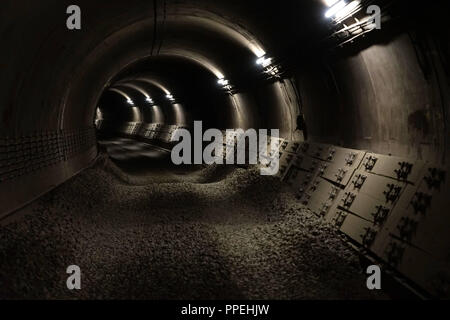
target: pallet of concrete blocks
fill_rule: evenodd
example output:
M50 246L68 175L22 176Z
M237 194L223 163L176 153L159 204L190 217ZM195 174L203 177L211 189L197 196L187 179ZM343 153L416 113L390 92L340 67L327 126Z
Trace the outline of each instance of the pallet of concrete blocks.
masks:
M364 157L365 151L343 148L334 146L330 146L328 150L328 155L326 161L323 165L321 169L321 175L322 177L339 185L343 188L345 188L353 175L354 171L359 167L361 162Z
M145 137L148 138L149 138L151 134L153 131L153 124L147 124L145 130Z
M328 215L325 217L327 221L334 225L338 230L357 243L361 246L366 248L371 249L375 240L380 232L381 228L377 225L372 222L362 218L338 207L336 201L329 211Z
M270 136L267 136L267 145L265 150L260 150L264 153L262 154L266 154L270 157L268 158L275 158L277 151L279 154L280 150L282 153L286 148L286 147L289 143L288 141L282 138ZM259 149L259 144L258 147Z
M259 165L267 168L276 164L273 160L274 160L276 156L280 157L282 153L280 152L282 143L285 142L283 138L268 136L262 137L260 136L258 141L256 145L251 145L246 142L244 150L246 152L248 160L252 159L251 165L254 162ZM263 146L262 140L265 137L265 143Z
M309 185L316 177L320 167L323 165L324 161L317 159L311 157L300 151L297 155L296 154L287 169L284 179L294 190L298 198L302 198Z
M157 124L152 123L147 126L146 137L147 138L150 140L154 140L156 137L156 130Z
M171 142L172 140L172 138L177 130L180 129L182 129L182 127L178 125L174 125L170 128L169 133L169 137L168 142Z
M279 151L278 150L277 156L274 156L274 152L267 155L260 154L259 157L259 165L262 167L270 169L270 171L275 172L277 164L278 162L278 170L275 175L277 177L281 179L283 179L283 178L280 174L280 167L281 159L283 156L283 152ZM287 154L289 154L290 153L286 153L285 158ZM283 174L285 173L284 171Z
M141 127L144 124L142 123L134 123L132 134L133 135L138 135Z
M323 217L327 216L330 209L336 201L341 193L341 189L316 174L310 183L306 187L303 191L300 199L300 203L304 205L310 209L310 210L318 215Z
M240 152L244 156L244 160L242 161L238 161L238 147L236 144L235 146L231 145L223 145L222 153L223 163L228 164L232 164L245 165L245 166L253 164L254 163L250 163L249 158L250 160L250 154L254 154L253 155L257 160L257 154L255 153L251 153L247 150L243 148Z
M332 145L326 144L309 142L305 142L299 147L298 152L301 152L311 157L322 160L327 160L329 154L329 150L331 146Z
M157 123L159 124L155 124L154 128L154 132L153 139L158 140L160 140L160 136L161 136L163 130L163 126L165 125L161 124Z
M175 126L173 125L164 125L161 129L160 135L159 136L159 140L167 143L171 141L172 134Z
M278 171L276 175L279 179L284 180L285 176L287 173L289 168L295 157L295 154L285 151L283 152L279 152L278 167ZM276 164L275 163L276 159L272 160L269 166L269 167L274 168Z
M448 254L446 259L439 259L427 252L419 248L409 244L391 235L388 235L384 237L380 237L376 240L372 250L391 268L397 271L402 277L408 279L404 282L414 289L422 289L417 291L426 291L425 299L431 297L441 299L450 299L450 264Z
M127 124L126 131L125 133L128 135L131 135L133 130L134 125L135 124L131 122Z
M230 141L230 137L228 137L227 144L230 147L234 146L236 151L235 152L235 159L237 164L237 158L238 154L244 155L245 159L244 163L247 165L257 165L262 166L267 168L276 164L273 160L277 154L279 157L281 154L279 151L281 143L285 140L277 137L265 136L265 143L262 147L263 149L260 150L262 143L261 142L261 137L259 137L260 140L255 140L256 144L250 144L248 140L243 140L245 136L239 133L234 134L235 139ZM230 152L228 152L226 157L230 158ZM233 146L232 141L236 141Z
M284 140L282 141L280 141L280 145L279 150L285 152L285 151L291 153L296 154L300 148L303 142L299 141L291 140L293 141Z
M129 133L127 134L132 135L134 135L136 131L136 127L137 129L139 125L140 124L133 122L130 124Z
M324 162L325 161L318 160L320 159L313 158L303 153L298 153L295 157L293 161L293 165L303 170L311 172L317 172L318 169L323 166Z
M250 144L250 140L242 140L246 137L242 136L241 136L237 138L237 147L241 152L245 152L246 156L246 163L250 163L250 159L252 159L252 164L256 164L258 160L259 154L259 142L261 141L255 140L255 144L251 143ZM278 150L279 148L279 143L280 139L274 138L270 136L266 136L266 137L268 144L264 147L267 147L272 139L275 146L273 150ZM261 137L258 138L261 139Z
M153 138L153 134L154 130L153 129L153 125L151 124L147 126L147 129L145 135L146 138L152 140Z
M386 226L387 221L399 199L406 188L407 183L387 177L375 175L361 170L357 170L337 201L330 210L326 218L330 222L336 225L339 230L363 246L370 248L375 238Z
M370 248L380 232L383 233L397 203L409 184L417 183L423 168L423 163L419 161L411 161L407 159L368 153L364 155L358 170L355 171L338 202L332 207L328 216L327 220L337 225L340 230L354 240L366 247Z
M416 184L419 180L422 174L425 164L423 161L415 160L411 160L411 159L372 153L366 153L359 168L370 173L393 178L394 179L411 183Z
M300 199L303 195L309 185L313 180L316 173L303 170L296 166L293 161L289 167L285 176L284 182L285 181L289 187L293 189L296 196Z
M450 199L449 195L450 185L447 178L448 168L444 168L430 165L426 165L417 186L408 185L401 197L391 216L387 222L387 233L392 236L409 245L420 249L434 257L438 261L446 261L450 265L450 214L447 213L450 206Z
M140 127L139 128L136 133L136 135L141 137L145 137L145 134L147 130L148 124L146 123L141 123Z

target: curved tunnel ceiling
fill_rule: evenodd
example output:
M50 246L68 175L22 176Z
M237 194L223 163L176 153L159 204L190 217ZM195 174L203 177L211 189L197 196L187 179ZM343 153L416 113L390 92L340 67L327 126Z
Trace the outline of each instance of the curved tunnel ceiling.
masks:
M131 82L135 81L147 83L155 86L162 90L166 95L167 95L171 94L170 90L165 86L158 81L152 78L140 76L135 77L137 78L133 78L125 79L121 80L118 84L130 82L131 80Z
M301 61L319 47L329 28L323 16L327 8L323 1L288 1L279 6L272 6L253 1L234 1L218 2L196 1L157 1L156 4L133 0L125 12L119 2L112 1L108 10L102 10L100 5L87 1L80 1L79 5L92 14L83 16L83 29L77 33L57 28L58 8L65 12L66 2L48 0L38 8L44 13L40 17L30 14L38 9L31 5L25 10L19 10L19 5L10 2L7 7L15 12L16 18L26 17L31 24L39 21L40 31L32 35L19 28L6 35L5 41L14 45L23 33L25 37L22 42L37 49L23 52L11 65L19 70L13 74L7 69L5 75L18 78L2 88L1 94L10 104L4 107L7 120L0 130L17 132L32 131L42 127L57 129L76 127L80 125L91 125L97 102L103 90L114 84L115 76L129 65L144 58L164 52L193 52L207 58L203 63L219 77L223 76L239 89L253 81L248 81L250 76L261 72L254 64L255 58L264 54L287 62L291 73L296 72L294 63L308 68L308 61ZM32 105L38 103L41 113L32 116L26 110ZM53 87L35 86L37 82L48 83L58 79ZM323 59L319 64L327 64L323 54L311 62ZM212 35L219 35L215 41L207 41ZM9 53L4 61L14 61ZM89 30L89 37L85 36L85 30ZM227 50L214 49L226 46ZM52 114L51 121L45 114ZM183 33L184 40L178 36ZM197 31L189 33L189 29ZM283 36L287 31L289 36Z
M223 77L231 80L233 84L237 82L233 77L238 78L242 70L254 68L254 61L265 53L265 49L256 36L256 32L246 30L243 25L232 21L227 16L215 13L215 5L199 3L193 6L169 1L166 4L166 17L158 19L157 29L155 33L155 22L152 16L152 8L148 4L148 10L141 10L139 15L134 9L122 14L121 23L111 27L111 21L105 15L114 13L114 9L107 12L98 11L99 15L95 22L91 21L90 16L86 16L83 22L85 26L92 25L91 39L90 43L78 44L74 51L69 41L66 47L71 50L71 57L76 57L79 53L83 58L79 59L77 68L72 72L67 72L68 63L61 70L66 80L60 82L63 88L71 88L76 91L72 94L77 97L85 96L84 100L75 102L76 99L70 99L71 91L66 91L65 98L50 103L46 103L45 107L57 108L49 112L58 114L60 128L76 126L64 120L77 121L88 124L92 118L98 96L87 97L86 94L78 94L79 90L84 91L101 92L100 86L106 88L117 73L129 64L152 54L157 54L156 50L157 44L161 44L161 53L165 51L170 54L189 56L202 64L212 71L219 79ZM170 38L164 34L172 29L178 29L186 40L190 36L186 31L190 28L195 30L202 29L208 34L216 36L215 42L198 39L191 48L176 44L172 47ZM231 51L236 50L236 54L227 54L235 60L228 60L226 56L219 59L211 55L217 54L214 44L220 44L224 38L230 44L226 47ZM100 58L103 52L112 52L112 46L121 48L127 51L118 55L124 58L116 60L115 66L107 65L110 58L104 56ZM78 70L91 70L96 68L96 75L78 74ZM81 79L89 79L91 89L80 84ZM135 48L130 44L138 41L142 44L146 42L145 47ZM248 51L249 60L242 59L241 51ZM88 11L94 9L96 4L83 4ZM80 106L92 106L80 115L79 110ZM52 34L48 40L55 42L56 37L63 36L59 34ZM139 33L146 33L140 40L136 37ZM226 70L229 66L234 66L234 72ZM21 97L25 104L28 97ZM185 25L190 27L183 31ZM71 110L77 110L75 115ZM152 40L154 34L158 36ZM134 37L136 41L130 42ZM240 65L239 60L243 61Z
M115 88L110 88L107 90L118 93L119 94L125 98L127 102L131 102L133 101L131 97L126 93L122 90Z
M209 14L206 12L200 12L195 15L184 15L176 14L167 16L166 21L171 23L191 26L195 26L202 29L211 30L218 34L226 35L228 38L233 40L243 46L248 48L257 58L263 57L266 53L261 43L251 34L240 26L233 24L217 15Z
M249 43L253 43L250 47L255 51L256 46L254 40L251 42L244 37L240 37L241 42L236 41L236 32L232 32L225 27L223 28L212 28L213 32L228 30L228 33L218 34L213 34L210 38L223 43L223 35L230 41L230 45L226 47L231 53L234 49L238 53L218 58L213 55L214 51L214 41L207 41L203 38L189 42L185 33L183 33L183 40L166 37L158 55L165 56L173 56L192 61L202 66L214 74L217 79L228 79L227 74L238 74L242 67L239 66L239 63L234 63L238 60L233 60L233 63L226 63L228 57L242 57L235 45L239 43L241 47L249 51ZM152 57L147 55L142 55L126 64L129 65L143 59ZM228 67L232 65L236 68L232 71L223 71L222 64ZM164 88L167 95L174 94L170 89ZM186 27L178 31L180 35L182 31L186 31ZM241 64L249 66L247 60ZM212 44L209 48L204 43ZM259 56L263 51L257 51ZM245 39L246 43L241 43ZM194 36L197 33L193 32ZM120 73L120 70L115 71Z
M90 65L97 69L97 76L93 75L90 80L92 91L98 92L100 87L110 82L114 75L132 61L145 57L144 52L150 52L150 55L156 54L159 44L163 48L170 47L170 40L166 40L164 33L171 30L171 25L186 25L195 29L202 29L210 33L220 35L232 43L229 47L239 46L250 52L253 57L260 57L265 53L266 49L260 40L265 33L264 27L259 31L256 24L250 23L256 19L249 19L248 12L257 8L258 15L262 9L267 10L269 7L255 5L251 3L211 3L199 1L161 1L157 3L158 10L155 15L153 4L136 0L134 5L130 5L126 12L120 9L120 5L114 6L112 1L108 11L103 11L97 4L82 0L79 4L86 10L97 14L83 16L83 25L90 30L90 37L86 38L72 33L68 34L63 29L48 33L48 37L43 36L47 44L60 43L59 39L65 38L64 44L59 49L51 45L43 45L40 50L39 56L44 59L49 58L42 66L53 64L61 64L61 68L57 68L49 78L58 78L63 79L55 92L60 92L72 87L76 92L80 78L89 79L89 75L77 75L78 70L91 70ZM122 59L117 59L116 67L107 66L108 57L102 57L104 61L97 61L102 52L107 51L120 42L120 46L131 51L139 49L128 46L129 41L139 29L145 30L146 36L141 39L147 39L148 46L143 50L141 54L129 52L129 56ZM85 116L68 115L66 99L70 100L70 93L66 92L65 97L56 101L47 101L43 108L50 108L49 112L58 115L59 121L58 127L73 126L63 120L64 117L88 123L93 114L92 107L87 111ZM65 2L47 1L41 8L47 17L42 18L41 29L52 28L50 21L53 21L53 11L44 8L64 8ZM228 61L217 63L214 58L208 58L210 62L206 62L219 78L223 74L227 79L233 76L220 68L233 65L235 61ZM98 97L87 98L83 101L76 102L77 106L73 106L74 110L78 110L79 106L93 106ZM33 94L39 94L31 89L29 95L19 97L25 107L33 98ZM37 65L28 81L23 85L28 87L42 70ZM265 44L272 43L271 48L277 48L276 37L271 41L264 40ZM59 60L51 59L53 52L60 52ZM16 124L21 127L28 120L23 119ZM242 68L244 63L236 68L239 72ZM12 112L19 112L19 108L15 108ZM209 45L204 41L200 46ZM214 52L214 44L209 52ZM240 76L238 71L234 76ZM164 14L161 12L164 5ZM32 127L34 123L28 123ZM43 119L38 121L47 121Z

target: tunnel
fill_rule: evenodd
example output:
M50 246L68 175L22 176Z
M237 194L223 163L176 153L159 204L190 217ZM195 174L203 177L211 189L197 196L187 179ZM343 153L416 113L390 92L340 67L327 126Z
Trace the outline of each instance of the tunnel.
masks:
M273 300L335 300L450 299L449 136L449 35L444 6L438 1L418 3L401 0L284 0L280 1L198 0L46 0L42 1L4 0L0 5L0 33L2 37L0 102L0 299L28 299Z

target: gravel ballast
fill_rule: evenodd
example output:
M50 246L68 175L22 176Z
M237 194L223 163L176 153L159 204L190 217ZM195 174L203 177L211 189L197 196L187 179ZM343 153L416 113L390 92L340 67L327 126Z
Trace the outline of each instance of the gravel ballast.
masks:
M138 181L124 173L104 156L98 163L49 193L30 206L32 212L0 228L0 299L263 299L377 299L386 297L379 291L371 291L366 288L366 277L360 265L357 253L346 245L335 231L307 209L301 206L290 191L277 178L260 176L256 170L209 168L191 175L196 177L183 176L168 183L149 176ZM81 290L68 290L66 285L68 265L78 265L82 271ZM214 179L215 174L221 176L221 180Z

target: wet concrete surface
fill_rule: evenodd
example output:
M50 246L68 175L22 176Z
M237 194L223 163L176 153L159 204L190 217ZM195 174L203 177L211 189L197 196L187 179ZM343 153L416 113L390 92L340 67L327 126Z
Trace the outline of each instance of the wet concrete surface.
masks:
M0 298L55 299L382 299L388 297L381 291L371 291L366 288L366 279L355 251L348 247L332 228L299 204L291 192L275 178L260 176L256 170L209 167L193 172L173 173L169 182L161 175L146 174L140 177L129 174L103 154L95 165L41 198L29 208L30 213L0 228ZM66 286L66 267L77 264L82 270L82 289L70 291Z

